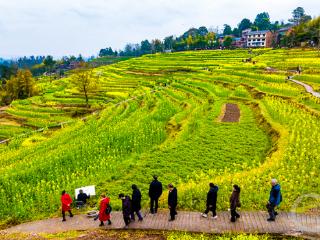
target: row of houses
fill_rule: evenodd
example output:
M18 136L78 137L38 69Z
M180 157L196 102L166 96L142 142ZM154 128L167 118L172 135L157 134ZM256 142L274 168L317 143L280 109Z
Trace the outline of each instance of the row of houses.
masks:
M242 31L242 35L238 38L231 35L232 38L233 36L233 41L232 45L235 47L243 48L262 47L268 48L273 46L274 43L279 43L281 37L288 33L290 30L291 32L291 27L286 27L273 32L269 30L253 31L250 29L246 29ZM220 35L218 40L222 43L224 39L225 36Z

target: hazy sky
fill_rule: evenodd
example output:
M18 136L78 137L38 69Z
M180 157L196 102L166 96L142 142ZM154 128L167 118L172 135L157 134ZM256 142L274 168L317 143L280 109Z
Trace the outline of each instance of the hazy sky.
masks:
M272 21L277 20L287 20L291 15L292 10L300 5L305 9L307 14L314 16L320 16L320 0L314 0L190 0L0 0L0 57L13 57L27 55L45 55L50 54L57 57L61 56L81 53L86 56L97 54L100 48L111 46L116 49L123 48L125 44L139 42L144 39L164 38L169 35L179 35L190 28L203 26L210 27L221 27L225 23L235 26L245 17L254 20L256 14L265 11L269 12Z

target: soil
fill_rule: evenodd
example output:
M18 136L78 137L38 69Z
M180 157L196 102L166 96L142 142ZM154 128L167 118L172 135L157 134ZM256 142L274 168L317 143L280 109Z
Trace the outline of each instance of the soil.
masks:
M237 104L226 103L225 108L224 115L221 121L224 122L239 122L240 116L240 110Z
M139 240L137 239L146 240L162 240L166 239L164 235L165 234L157 233L151 233L147 231L143 232L144 231L95 231L78 237L75 239L86 240L115 240L121 239L126 240Z
M28 234L0 234L0 238L3 240L23 240L21 239L30 240L37 240L56 239L63 240L61 239L76 240L141 240L165 240L166 238L165 233L158 231L159 232L153 231L127 230L94 230L92 231L82 231L61 233L48 235L44 234L36 234L32 233Z

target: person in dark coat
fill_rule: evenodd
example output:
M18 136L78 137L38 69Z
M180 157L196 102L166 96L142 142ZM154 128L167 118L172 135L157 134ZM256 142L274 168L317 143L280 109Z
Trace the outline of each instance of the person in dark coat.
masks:
M231 218L231 222L235 222L237 218L240 218L240 215L237 213L236 208L241 206L240 201L240 187L237 185L233 185L233 191L230 197L230 202Z
M268 217L267 221L275 221L276 215L278 215L278 214L275 210L276 207L280 204L282 200L281 189L276 179L272 179L271 182L272 187L270 193L269 200L266 207L267 207L269 215L269 219Z
M213 219L215 219L217 218L216 209L217 197L217 193L219 189L218 186L217 186L212 183L209 184L210 188L209 192L207 193L206 208L205 212L201 215L207 219L209 211L212 211L213 217Z
M139 221L142 221L143 219L140 212L141 208L141 193L137 186L134 183L132 186L133 193L132 194L132 205L131 220L135 221L135 216L134 214L136 213L138 217Z
M150 203L150 211L152 214L157 213L158 205L158 201L160 197L162 194L162 184L161 182L157 180L157 176L153 176L154 180L150 183L149 191Z
M126 229L130 223L130 217L132 210L131 200L129 196L124 196L126 195L122 194L123 193L119 194L119 199L123 200L122 201L122 209L123 217L125 224Z
M86 195L88 194L84 193L82 189L79 192L78 196L77 194L77 201L76 203L78 208L81 207L83 207L86 203L88 198L89 200L90 196L91 195Z
M168 198L168 206L170 210L170 217L169 221L174 221L177 214L176 210L177 204L177 197L178 199L177 193L177 189L171 184L169 184L168 187L169 191Z

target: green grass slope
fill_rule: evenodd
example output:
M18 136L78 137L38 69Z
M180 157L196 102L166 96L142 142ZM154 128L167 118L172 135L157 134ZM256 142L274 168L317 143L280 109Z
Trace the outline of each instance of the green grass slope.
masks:
M320 73L320 59L314 50L278 50L262 49L249 54L247 50L223 51L202 51L149 55L97 68L96 72L102 73L103 90L93 97L91 104L105 110L82 121L67 114L66 107L77 107L85 102L69 84L69 78L49 82L44 80L40 83L46 91L43 95L14 103L7 113L24 118L26 122L39 127L70 119L74 122L56 131L46 131L15 138L6 146L0 146L0 218L4 221L17 221L47 217L59 213L59 196L63 188L72 194L75 188L86 185L96 185L98 194L106 191L111 197L114 208L118 209L121 203L115 198L119 192L130 193L131 184L135 183L142 189L144 206L148 206L147 191L152 174L157 174L164 184L172 182L179 188L179 207L184 209L203 210L208 183L212 181L220 185L218 209L228 209L228 200L233 184L239 184L243 189L241 198L244 209L257 210L263 209L268 195L270 178L278 178L283 188L282 210L290 210L296 198L305 193L320 193L319 181L320 153L320 124L318 100L305 93L302 87L286 80L286 71L300 64L305 72L301 76L319 85L318 78L311 77ZM241 112L240 122L232 123L219 122L219 117L225 103L237 103ZM244 63L242 59L253 57L256 63ZM277 71L269 72L265 67L272 67ZM160 206L166 207L164 195ZM308 207L315 208L314 203L308 203ZM91 199L94 204L98 199Z

